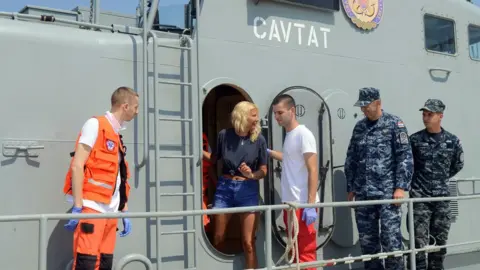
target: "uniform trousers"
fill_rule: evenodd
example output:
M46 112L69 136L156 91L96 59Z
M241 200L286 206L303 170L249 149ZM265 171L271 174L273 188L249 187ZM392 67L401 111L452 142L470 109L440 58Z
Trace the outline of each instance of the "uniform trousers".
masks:
M111 219L80 219L74 233L73 248L73 270L112 270L114 248L115 248L117 225L117 218ZM82 213L94 214L100 212L89 208L84 207Z
M424 202L414 203L414 225L415 229L414 233L415 239L415 248L422 248L429 244L446 245L447 243L451 222L451 213L450 206L448 201L439 201L437 202ZM447 249L443 248L440 251L428 253L428 266L425 252L418 252L416 256L416 270L422 270L428 269L431 270L443 270L444 266L443 265ZM410 259L406 262L410 270Z
M313 262L317 260L317 256L316 251L317 246L316 242L317 236L315 226L315 222L307 226L304 220L302 220L302 216L304 209L296 209L296 216L298 221L299 229L297 238L298 242L298 251L299 259L300 263L305 262ZM283 218L286 225L286 229L288 234L293 234L293 228L289 228L288 219L288 214L287 210L283 210ZM317 269L315 266L311 268L304 268L307 270L313 270ZM296 255L293 262L296 263ZM294 246L292 250L295 250L295 246ZM292 256L290 252L289 257Z
M390 204L379 205L355 206L355 215L361 248L363 255L374 254L382 252L389 252L398 251L403 249L402 242L402 237L400 228L401 222L401 207ZM404 270L404 262L402 257L396 257L390 256L385 259L385 267L379 258L364 262L364 270ZM357 195L355 200L366 200ZM382 198L371 198L376 200Z

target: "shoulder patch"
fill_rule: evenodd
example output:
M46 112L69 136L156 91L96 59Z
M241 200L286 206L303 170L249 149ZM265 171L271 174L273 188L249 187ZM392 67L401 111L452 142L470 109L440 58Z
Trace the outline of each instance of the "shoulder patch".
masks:
M403 121L398 121L397 124L398 127L403 128L406 126L404 124Z
M115 147L115 143L111 140L107 140L106 142L106 146L109 151L113 151Z
M408 144L408 136L405 132L401 132L399 135L400 139L400 143L403 144Z

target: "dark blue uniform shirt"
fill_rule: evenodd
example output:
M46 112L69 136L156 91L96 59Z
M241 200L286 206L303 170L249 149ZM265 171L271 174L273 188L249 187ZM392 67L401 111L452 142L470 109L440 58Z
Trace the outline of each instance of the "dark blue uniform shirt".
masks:
M389 113L383 112L381 117L375 121L371 121L365 118L357 122L354 128L347 152L345 164L345 172L347 183L347 192L353 192L365 198L392 199L395 189L400 188L406 191L409 191L413 170L413 161L411 147L409 143L408 134L407 130L402 120L398 117Z
M410 136L410 140L413 152L414 160L414 171L412 183L411 197L425 197L446 196L450 196L449 183L449 179L457 174L464 167L463 150L460 141L456 136L442 128L441 133L432 134L424 129L415 133Z

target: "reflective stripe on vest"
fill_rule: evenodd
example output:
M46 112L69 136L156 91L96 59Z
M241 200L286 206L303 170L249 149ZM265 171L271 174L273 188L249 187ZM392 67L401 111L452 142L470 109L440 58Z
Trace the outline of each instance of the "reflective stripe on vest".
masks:
M88 178L88 182L94 185L103 187L109 189L113 190L113 186L109 185L105 183L103 183L96 181L95 180L90 178L89 180Z

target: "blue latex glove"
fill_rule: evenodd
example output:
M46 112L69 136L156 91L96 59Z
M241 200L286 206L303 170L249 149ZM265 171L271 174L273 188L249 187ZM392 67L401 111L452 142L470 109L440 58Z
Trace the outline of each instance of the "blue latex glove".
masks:
M120 237L124 237L130 234L132 225L131 226L131 221L127 218L123 218L122 220L124 228L124 230L120 233ZM125 213L128 211L121 211Z
M305 221L307 226L308 226L313 223L314 223L317 218L317 213L315 208L305 208L302 215L302 221Z
M76 219L70 219L64 226L65 229L72 231L74 231L78 223L78 220ZM82 213L82 207L73 207L71 213L73 214L77 214Z

